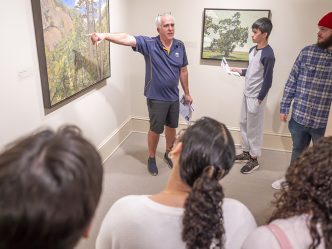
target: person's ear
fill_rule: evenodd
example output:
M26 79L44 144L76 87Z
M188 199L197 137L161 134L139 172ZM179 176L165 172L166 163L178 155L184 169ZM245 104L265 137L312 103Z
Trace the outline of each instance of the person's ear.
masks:
M171 152L173 155L177 155L181 154L183 146L181 145L183 145L182 142L180 142L176 143L173 147Z
M92 223L88 223L90 224L84 229L82 237L84 238L88 238L90 234L92 226Z

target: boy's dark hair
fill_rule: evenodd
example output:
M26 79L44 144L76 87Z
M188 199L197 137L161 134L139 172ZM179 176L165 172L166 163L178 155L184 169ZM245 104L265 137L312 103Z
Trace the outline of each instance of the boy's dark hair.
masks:
M258 29L263 33L267 33L267 38L268 38L271 32L273 27L272 23L270 19L266 17L264 17L255 21L252 25L252 29Z
M94 146L82 137L79 129L75 126L65 126L56 132L45 130L25 138L13 144L0 155L0 249L70 249L74 247L90 224L99 200L102 188L102 179L103 171L101 158Z

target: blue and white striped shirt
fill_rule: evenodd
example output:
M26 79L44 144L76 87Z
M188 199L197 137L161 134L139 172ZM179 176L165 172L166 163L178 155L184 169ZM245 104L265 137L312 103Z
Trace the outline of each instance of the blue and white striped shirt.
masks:
M320 48L316 45L311 45L302 49L294 64L284 90L283 97L280 106L280 113L288 114L292 102L293 100L292 118L298 123L304 126L312 128L325 128L327 124L332 98L332 51Z

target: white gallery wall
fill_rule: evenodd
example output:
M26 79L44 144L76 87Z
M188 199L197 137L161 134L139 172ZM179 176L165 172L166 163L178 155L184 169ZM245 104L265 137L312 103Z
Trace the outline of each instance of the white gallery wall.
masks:
M0 148L7 143L42 126L55 128L66 123L75 124L82 128L83 132L96 146L100 146L110 135L131 117L130 92L130 86L127 74L126 62L129 57L127 48L111 47L111 78L107 80L106 86L91 91L49 114L45 114L43 106L42 95L32 13L30 0L13 0L4 2L0 11L0 27L3 34L0 42ZM128 6L125 1L110 1L110 20L112 29L124 29L128 26L127 21Z
M279 105L284 85L295 59L301 48L316 41L317 23L320 17L332 9L332 0L281 0L277 1L255 0L234 0L230 1L214 0L171 0L167 1L147 0L110 0L110 28L112 32L127 32L133 34L155 35L154 17L159 13L171 11L176 19L176 38L180 39L186 44L189 63L189 79L191 93L194 99L194 119L204 116L210 116L223 122L236 131L238 127L244 79L229 76L220 69L219 62L204 61L200 60L203 17L203 8L256 9L271 9L274 27L269 41L275 52L276 60L273 85L268 97L265 119L265 134L288 135L287 126L279 122ZM132 52L130 48L111 44L111 78L107 80L105 86L91 91L49 114L44 113L37 54L30 0L12 0L3 2L0 12L0 24L2 37L0 43L0 148L8 142L41 126L50 126L55 128L65 123L72 123L80 126L85 134L98 146L102 145L121 125L133 116L147 118L146 102L143 95L144 73L144 59L140 54Z

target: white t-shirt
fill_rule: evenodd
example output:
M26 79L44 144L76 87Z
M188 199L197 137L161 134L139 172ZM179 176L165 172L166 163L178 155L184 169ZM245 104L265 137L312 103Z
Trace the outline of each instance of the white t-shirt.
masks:
M308 248L312 241L311 236L307 224L309 216L307 215L301 215L285 219L279 219L275 220L270 224L276 224L284 233L288 239L293 249L299 249ZM267 249L265 248L274 249L280 249L279 243L276 238L269 229L264 226L261 226L251 233L245 241L243 245L242 249ZM323 240L321 242L317 249L323 249L325 248Z
M96 241L96 249L185 249L185 244L182 240L181 236L182 228L182 217L184 212L184 208L176 208L160 204L152 200L146 195L138 196L126 196L117 201L108 212L104 219ZM225 198L223 202L223 209L224 225L226 233L226 249L239 249L249 233L253 231L257 226L254 218L248 208L238 201L233 199Z

